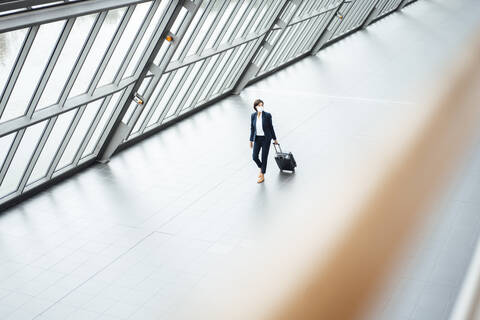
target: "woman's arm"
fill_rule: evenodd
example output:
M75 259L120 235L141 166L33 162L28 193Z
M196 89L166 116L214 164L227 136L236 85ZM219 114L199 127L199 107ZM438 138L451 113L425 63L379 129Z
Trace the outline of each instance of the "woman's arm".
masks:
M272 117L270 113L270 123L272 136L273 140L277 141L275 140L277 140L273 125Z
M254 140L254 131L255 129L253 123L253 116L251 116L251 121L250 136L250 142L253 142Z

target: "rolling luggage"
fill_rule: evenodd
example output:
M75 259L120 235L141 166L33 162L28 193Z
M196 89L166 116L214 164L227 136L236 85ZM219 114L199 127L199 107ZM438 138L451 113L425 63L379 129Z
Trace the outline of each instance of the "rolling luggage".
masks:
M281 144L277 144L273 143L274 144L275 152L276 152L275 156L275 160L280 170L281 171L285 170L295 172L296 162L292 153L291 152L285 153L287 152L282 152L280 145ZM277 147L278 146L279 151L281 152L278 152Z

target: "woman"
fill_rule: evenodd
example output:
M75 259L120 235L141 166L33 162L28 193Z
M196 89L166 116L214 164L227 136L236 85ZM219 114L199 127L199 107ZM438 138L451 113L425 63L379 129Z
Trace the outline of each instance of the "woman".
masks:
M270 113L264 111L264 104L262 100L258 99L254 101L254 106L255 112L251 116L250 145L253 150L252 158L260 169L260 172L257 183L261 183L264 182L264 175L266 171L267 162L270 145L270 141L273 139L275 144L278 144L272 122L272 117ZM260 162L259 155L260 149L262 150L261 160Z

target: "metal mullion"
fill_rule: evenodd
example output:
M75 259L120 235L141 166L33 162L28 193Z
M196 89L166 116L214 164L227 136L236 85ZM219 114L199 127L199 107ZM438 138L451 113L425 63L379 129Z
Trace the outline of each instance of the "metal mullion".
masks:
M326 17L325 24L323 28L319 33L310 50L312 55L314 55L318 53L318 52L328 40L328 36L329 38L333 34L333 30L329 29L333 25L335 18L336 18L339 11L343 5L345 1L346 0L341 0L337 7L333 10L331 15Z
M10 31L25 27L30 27L36 25L40 25L57 21L96 13L124 7L135 4L146 2L151 0L100 0L78 1L78 0L74 3L53 8L46 8L38 9L33 12L21 12L1 17L0 22L0 31L1 33Z
M248 51L246 57L243 62L241 67L238 68L239 74L232 74L232 84L231 84L233 92L235 93L235 90L236 84L240 82L242 75L241 70L245 70L248 68L249 62L250 64L252 60L253 62L255 52L252 49L259 46L258 45L257 43L253 42L250 49L248 49L252 52L248 53ZM253 76L252 74L252 78L256 76L260 70L260 68ZM261 39L256 41L261 42Z
M220 44L224 37L230 26L233 22L234 18L241 8L242 1L238 0L236 4L229 16L227 20L227 23L223 26L222 30L215 41L213 45L213 48L217 48Z
M197 63L202 63L187 91L182 99L179 104L180 105L185 105L186 101L187 101L199 80L200 79L203 72L209 63L209 58ZM176 110L175 116L177 117L181 111L186 108L181 108L181 110L180 111Z
M168 112L169 110L169 106L170 105L166 104L160 114L158 118L155 122L156 123L161 123ZM164 88L166 90L168 89L176 75L176 73L180 70L176 70L171 72L171 75L168 80L167 78L166 85ZM157 108L161 101L165 92L162 88L162 91L164 92L159 93L158 100L156 107Z
M296 15L296 17L301 18L301 15L308 13L314 6L315 5L315 1L308 1L308 0L301 3L305 5L304 6Z
M223 65L221 69L220 70L219 74L215 80L214 78L214 81L212 85L208 91L206 96L209 97L216 92L213 92L214 88L215 89L219 82L222 77L222 73L227 69L230 63L232 63L233 58L235 54L235 50L237 49L231 49L233 50L227 60ZM224 53L226 54L225 55L229 52L228 51Z
M247 63L249 55L249 51L247 50L252 46L254 46L250 43L246 43L243 48L240 49L242 50L239 54L237 58L237 61L241 61L240 63L236 62L236 66L238 63L238 67L234 66L227 76L223 84L222 85L222 89L225 89L229 88L229 84L232 82L235 77L236 73L236 69L242 69L242 64L243 64Z
M301 5L299 3L300 1L304 1L302 0L295 1L289 0L291 1L287 1L282 9L286 9L288 7L287 3L291 3L296 6L295 7L292 12L290 17L287 22L285 20L286 26L279 31L281 33L275 45L278 44L281 39L280 39L284 34L288 27L288 25L293 19ZM266 58L258 67L259 70L261 70L264 64L265 64ZM282 14L281 12L278 17L281 17L283 13L284 10L282 10ZM271 51L268 55L272 54L272 52Z
M263 60L261 63L262 67L259 67L259 70L262 70L263 66L268 66L278 50L278 45L273 45L271 49L266 51L265 57L261 60ZM275 36L272 32L272 39L275 44L279 44L277 43L282 40L283 36L284 35L279 32L281 31L274 31L276 32Z
M185 41L186 44L183 48L178 58L179 61L183 61L187 55L194 41L201 29L212 9L215 2L216 1L210 1L205 8L205 9L202 13L202 15L197 23L197 24L191 34L189 35L188 39L184 39L181 41Z
M266 5L267 1L263 1L260 8L256 10L250 21L255 21L258 17L260 14L262 10ZM254 33L255 31L256 30L252 30L254 23L251 23L251 25L247 25L241 36L242 38L246 37L249 33ZM258 26L262 25L259 22Z
M250 38L244 39L237 39L232 43L225 43L221 45L216 49L210 49L206 50L200 55L194 55L187 57L182 61L175 61L170 63L164 71L165 73L188 66L190 64L194 64L202 60L209 58L225 51L229 51L231 49L242 46L243 44L251 42L263 37L263 33L262 35L254 36Z
M17 189L19 193L23 193L23 191L30 177L44 147L45 146L57 120L58 116L56 116L50 119L49 119L47 124L41 136L41 137L36 146L33 154L29 161L27 168L24 172L19 184L18 189Z
M117 84L122 78L133 56L148 28L160 4L160 1L153 1L146 16L133 41L124 58L116 75L115 75L113 83Z
M333 31L329 40L333 39L337 31L348 16L348 12L349 12L353 4L345 1L342 4L342 8L340 8L339 13L343 13L343 19L338 18L338 20L336 20L332 21L333 24L332 29ZM345 10L342 12L340 12L340 10Z
M290 49L295 48L297 43L296 41L292 41L293 37L296 35L300 25L292 26L284 42L284 45L281 50L277 61L277 65L282 64L286 57L286 55Z
M313 44L312 43L313 41L316 37L316 35L321 28L323 23L328 15L328 13L323 14L325 15L321 15L316 18L312 27L308 32L308 36L305 38L304 43L300 50L300 52L304 52L309 50Z
M0 125L0 138L10 133L18 131L20 129L25 128L48 119L56 115L78 108L79 105L86 104L115 93L122 90L135 82L135 79L126 78L128 79L123 79L119 86L111 84L95 91L93 95L83 94L67 101L63 106L58 104L43 108L33 113L31 120L25 116L15 118L5 122Z
M25 115L30 118L35 110L36 107L51 75L55 66L64 47L67 39L73 27L76 18L70 18L65 24L61 34L58 40L55 48L52 53L34 92L27 108Z
M407 0L401 0L399 4L395 10L400 10L404 8L407 4L412 2L414 1L410 1L410 2Z
M203 93L204 90L209 81L207 80L209 80L221 61L221 56L219 56L224 54L225 53L220 53L214 64L210 69L207 75L203 84L202 84L197 92L194 97L191 104L193 108L197 105L196 104L200 98Z
M341 27L345 20L348 16L349 12L350 12L353 5L352 3L347 3L351 5L349 7L348 5L346 12L344 12L343 17L343 19L339 21L337 25L334 27L334 31L333 31L329 40L330 40L334 39L338 37L338 35L336 35L337 32ZM344 4L347 4L345 1Z
M90 32L84 44L72 70L59 98L58 103L59 105L63 105L67 99L68 96L86 59L96 39L107 14L107 12L101 12L98 16L94 24L90 30Z
M280 30L281 33L278 38L273 50L269 53L268 57L269 59L267 64L267 59L265 59L261 65L259 67L260 71L262 68L266 70L270 69L272 65L275 66L281 51L282 45L285 45L285 42L288 35L288 33L286 33L286 29L281 32Z
M359 11L357 15L354 19L353 22L353 27L351 28L356 28L361 27L362 23L361 22L367 15L368 17L368 12L373 8L374 4L374 1L371 0L364 4L364 6Z
M248 16L249 13L257 2L262 0L252 0L248 5L247 7L240 18L237 22L232 33L229 37L227 41L229 43L233 41L238 33L240 29L239 26L241 26L244 22Z
M383 14L383 12L389 1L387 0L383 3L383 4L381 8L379 10L378 14L376 18L382 16Z
M244 46L233 49L234 51L230 57L231 61L229 62L229 66L230 70L228 72L226 76L223 80L219 85L218 91L220 92L224 90L226 87L225 85L227 81L231 76L231 75L235 68L235 66L240 60L244 52L246 47L250 44L245 44ZM220 81L221 77L219 77Z
M344 21L341 31L342 34L349 31L352 27L354 24L355 19L362 6L365 2L362 3L360 2L355 1L353 5L352 6L352 10L353 11L349 12L349 16L347 17L346 21Z
M133 5L128 8L123 17L121 22L117 28L108 48L105 53L99 66L94 74L93 78L86 92L91 95L96 88L118 44L123 34L123 33L127 26L135 9L136 5Z
M80 145L79 149L78 149L73 162L74 166L77 166L86 148L89 143L91 138L97 127L107 108L109 103L113 96L113 94L104 99L93 121L88 129L86 134Z
M282 42L278 44L279 46L277 58L275 63L275 67L281 64L283 60L285 52L290 48L295 47L295 42L290 41L296 33L296 29L297 30L299 25L296 25L292 27L286 27L290 29L289 30L284 32L286 33L285 37Z
M355 1L349 6L349 10L345 13L345 17L344 18L339 25L339 27L337 30L340 34L344 34L351 23L351 20L354 16L358 8L356 5L359 3L356 1Z
M353 28L357 28L362 26L362 22L366 16L368 16L369 11L373 8L373 6L371 7L372 4L374 4L374 1L370 0L368 2L364 3L364 5L358 13L353 22Z
M2 184L8 170L11 164L17 150L26 130L25 127L17 132L15 137L12 143L5 159L0 171L0 185Z
M172 71L167 74L164 74L167 78L164 83L162 88L159 92L155 100L155 101L152 102L153 104L151 108L149 110L146 117L145 117L144 121L141 125L139 132L143 133L148 124L159 105L164 93L168 88L168 87L173 79L176 71Z
M314 20L310 20L303 23L303 26L301 25L300 24L298 34L301 34L300 38L296 39L296 41L299 45L295 48L293 46L289 49L287 51L285 55L285 59L288 60L291 56L295 54L304 47L306 39L307 39L309 34L310 34L311 29L315 24L315 20L316 18L312 19Z
M122 140L121 138L126 131L126 125L122 122L123 118L131 104L131 98L140 87L149 70L154 66L153 62L160 49L164 43L164 40L183 8L188 10L179 29L175 35L175 39L172 44L167 49L161 64L157 68L160 76L164 71L182 40L203 0L174 0L168 7L157 29L158 40L155 40L151 46L151 50L149 54L143 57L139 66L142 70L137 77L135 82L131 89L126 91L126 99L119 108L120 110L118 114L110 120L108 132L104 133L99 153L96 160L107 162Z
M362 15L366 10L371 3L372 2L362 2L364 3L359 3L358 6L357 10L352 14L350 22L348 25L348 26L345 31L346 32L347 32L354 29L354 28L359 27L356 23Z
M227 8L228 6L229 1L225 1L222 6L218 13L217 13L213 22L210 26L206 33L206 37L202 40L202 43L196 51L195 53L197 54L201 54L205 48L209 41L213 33L221 19L217 17L221 17Z
M46 176L47 180L51 179L60 160L63 155L65 150L73 135L77 126L81 119L86 108L86 105L81 105L83 106L79 107L64 137L63 138L61 143L48 169Z
M174 91L168 100L165 109L170 110L180 91L183 87L194 66L193 64L188 66L181 78ZM165 114L169 112L167 111L167 112ZM176 114L176 113L177 112L173 113ZM181 105L180 103L179 106Z
M380 12L378 7L379 3L383 0L376 0L370 11L368 13L362 23L362 28L364 28L368 26L375 18L378 14Z
M8 101L13 90L20 73L22 69L26 59L32 46L39 29L39 25L37 25L30 28L14 64L5 87L0 98L0 121Z
M308 38L305 42L305 44L302 48L302 52L310 51L313 46L316 39L316 35L321 32L322 28L324 27L324 23L325 23L328 17L328 13L324 14L326 15L319 16L315 26L311 31Z
M177 84L175 89L171 96L168 98L165 109L170 109L170 105L172 105L188 77L193 67L193 65L189 65L181 77L178 83ZM134 113L128 123L130 127L129 131L127 136L131 136L130 135L135 126L137 121L141 114L142 113L138 113L136 114ZM172 81L173 81L174 76L171 77Z
M299 40L300 45L299 46L292 54L292 51L291 51L287 53L287 57L289 58L295 55L296 56L299 52L303 52L304 49L308 44L312 36L312 35L318 26L318 20L321 20L321 16L318 16L313 19L307 22L306 23L302 31L302 35L303 34Z

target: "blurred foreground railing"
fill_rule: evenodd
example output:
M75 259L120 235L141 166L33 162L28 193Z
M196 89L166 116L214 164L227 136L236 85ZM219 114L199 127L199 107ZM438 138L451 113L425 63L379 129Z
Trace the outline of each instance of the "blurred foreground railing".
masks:
M203 295L198 304L186 312L186 318L209 319L270 319L274 320L309 319L355 319L362 316L389 275L408 242L422 226L427 214L446 188L480 132L480 37L476 37L448 69L439 83L435 84L432 96L425 102L418 105L420 119L414 126L402 128L405 138L382 175L360 201L353 201L342 193L328 204L313 203L309 209L335 216L348 216L339 232L318 232L324 216L317 215L312 218L298 219L297 225L280 228L265 246L244 259L244 263L229 270L223 281L225 290ZM463 293L454 319L478 319L480 254L476 255L474 266L467 281L468 288Z

